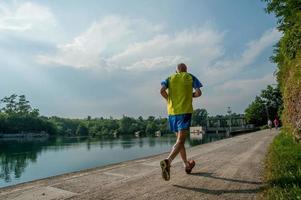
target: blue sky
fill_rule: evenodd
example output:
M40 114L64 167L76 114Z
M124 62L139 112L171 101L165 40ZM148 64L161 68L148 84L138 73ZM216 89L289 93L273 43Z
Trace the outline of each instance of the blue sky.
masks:
M240 1L236 0L163 0L144 1L138 0L83 1L78 0L20 1L0 1L0 98L14 93L25 94L34 107L38 107L42 115L50 116L54 115L73 118L90 116L119 117L124 114L131 116L166 116L166 108L164 100L159 96L160 82L174 72L177 63L182 62L187 64L190 72L199 78L203 84L203 96L194 102L195 108L206 108L211 115L224 114L229 105L233 111L241 114L257 94L269 84L275 83L273 75L275 65L269 62L273 47L282 35L275 29L276 19L264 12L264 2L251 0Z

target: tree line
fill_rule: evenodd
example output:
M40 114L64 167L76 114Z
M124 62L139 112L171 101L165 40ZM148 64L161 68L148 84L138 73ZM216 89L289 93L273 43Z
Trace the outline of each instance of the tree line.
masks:
M43 131L51 135L62 135L95 136L129 135L137 133L141 135L154 135L157 130L164 134L170 133L167 118L165 118L150 116L146 118L141 117L135 118L123 115L121 119L105 118L101 117L97 118L93 118L89 116L83 119L75 119L63 118L55 116L49 117L41 116L38 109L32 107L24 95L19 95L13 94L0 100L0 133L38 133ZM274 87L269 84L266 89L262 91L260 95L255 97L255 99L248 107L245 111L245 117L247 122L257 126L261 126L267 123L268 117L272 120L276 117L281 115L282 107L282 98L280 90L278 86ZM192 118L192 126L206 126L206 121L209 115L206 109L197 109L193 111ZM218 117L222 117L222 115L217 115Z
M63 135L76 135L83 136L87 135L92 136L99 136L122 135L133 135L138 132L141 135L154 135L155 131L159 131L163 134L169 133L168 127L168 123L166 118L156 118L150 115L146 120L142 117L135 118L124 115L121 119L105 118L101 117L99 118L92 118L89 116L84 119L72 119L56 117L56 116L48 118L48 121L54 124L56 128L56 134Z
M25 95L20 95L12 94L11 96L5 97L0 101L0 133L30 133L28 132L36 133L44 131L51 135L63 135L94 136L126 135L138 133L142 135L153 135L156 131L160 131L163 135L169 133L168 122L167 118L165 118L150 116L146 118L141 117L135 118L124 115L121 119L105 118L102 117L98 118L93 118L89 116L83 119L75 119L63 118L55 116L50 117L40 116L38 108L32 108L29 101L26 99ZM192 119L192 125L205 125L208 112L204 109L196 109L193 114Z

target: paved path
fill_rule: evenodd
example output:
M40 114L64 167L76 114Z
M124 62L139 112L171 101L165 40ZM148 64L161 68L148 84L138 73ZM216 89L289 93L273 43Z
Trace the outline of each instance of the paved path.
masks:
M264 186L262 179L264 158L269 144L278 132L266 130L243 135L198 146L188 149L188 155L196 161L196 167L191 175L186 175L181 162L178 158L175 160L171 169L171 180L167 182L161 179L161 171L159 165L159 161L167 156L167 154L159 155L143 159L125 162L119 164L57 176L14 186L0 189L0 199L26 200L41 199L45 200L52 199L130 199L177 199L181 200L188 199L258 199L260 196L260 192Z

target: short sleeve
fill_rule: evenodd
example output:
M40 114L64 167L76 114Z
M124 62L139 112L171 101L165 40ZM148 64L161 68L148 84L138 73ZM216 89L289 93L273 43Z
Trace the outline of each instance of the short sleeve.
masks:
M166 79L161 82L161 86L165 86L165 88L168 88L168 78Z
M195 76L191 75L193 78L193 88L196 89L203 87L202 83L198 80Z

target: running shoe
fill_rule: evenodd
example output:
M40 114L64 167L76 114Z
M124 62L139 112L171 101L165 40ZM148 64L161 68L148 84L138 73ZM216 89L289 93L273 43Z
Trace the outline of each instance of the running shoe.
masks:
M195 161L193 160L189 160L188 162L188 166L185 167L185 170L187 174L190 174L195 165Z
M170 167L169 160L167 159L165 159L161 161L160 164L162 171L162 177L165 181L169 181L170 179Z

